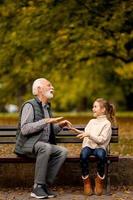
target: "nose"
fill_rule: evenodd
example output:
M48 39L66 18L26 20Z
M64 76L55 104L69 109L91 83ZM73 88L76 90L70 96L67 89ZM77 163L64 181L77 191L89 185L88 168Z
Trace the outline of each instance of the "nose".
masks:
M51 84L51 89L54 90L54 88Z

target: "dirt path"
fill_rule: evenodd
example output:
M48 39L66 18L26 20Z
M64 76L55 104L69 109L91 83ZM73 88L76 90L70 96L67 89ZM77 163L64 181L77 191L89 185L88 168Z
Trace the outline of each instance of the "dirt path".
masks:
M53 189L58 193L58 195L55 199L54 197L53 200L100 200L98 199L103 200L133 200L133 187L128 188L124 188L115 189L117 188L112 188L112 195L108 196L107 195L103 195L99 197L95 195L93 195L90 197L84 196L82 193L82 188L80 187L58 187ZM1 189L0 190L0 200L33 200L36 198L31 198L30 195L31 189L28 188L24 189L19 188L11 189L7 188L3 188Z

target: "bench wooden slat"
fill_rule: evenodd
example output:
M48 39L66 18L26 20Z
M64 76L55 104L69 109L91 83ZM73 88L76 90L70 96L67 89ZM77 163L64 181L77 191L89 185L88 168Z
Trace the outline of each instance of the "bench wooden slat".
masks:
M16 136L16 132L12 132L0 131L0 138L5 137L15 137ZM58 136L75 136L76 138L76 134L72 133L68 132L70 133L66 132L64 133L62 132L57 135ZM114 136L118 137L118 134L116 133L112 133L112 137L116 137Z
M0 144L15 144L16 140L16 132L17 128L15 127L0 127ZM81 140L75 136L77 135L72 132L67 128L63 128L63 129L56 137L57 144L58 143L80 143L83 141ZM110 143L118 143L118 128L116 127L112 127L112 135ZM78 127L79 130L84 130L84 128L82 127Z
M4 138L9 137L15 137L16 135L16 130L15 132L11 131L13 132L0 131L0 138L6 137ZM75 136L76 138L76 134L68 132L63 133L63 132L60 133L56 136ZM118 137L118 134L116 133L112 133L112 137Z
M77 138L72 137L74 138L71 137L69 138L64 137L66 138L62 138L58 137L57 139L56 137L56 142L59 143L82 143L82 140L81 140ZM0 144L15 144L16 143L16 139L15 138L11 138L7 139L6 137L6 140L2 139L0 140ZM118 143L118 138L116 137L117 138L112 138L110 142L113 143Z
M13 157L0 157L0 163L34 163L35 161L35 159L31 158L23 157L19 156L15 156ZM66 159L69 163L70 161L74 162L78 162L77 161L79 162L80 159L79 156L70 156ZM118 162L118 156L112 155L108 155L107 160L111 161L112 162ZM97 159L96 157L92 156L89 158L91 162L95 162Z
M8 132L12 131L16 131L17 129L17 127L8 126L10 127L3 126L5 127L1 126L0 127L0 132L3 131L7 131L5 132L10 131ZM112 131L115 132L115 131L118 132L118 127L112 127ZM80 129L81 131L84 130L84 127L77 127L79 131ZM69 129L67 128L63 128L63 133L65 131L69 131Z
M82 143L82 140L78 139L80 138L72 137L66 137L62 136L64 137L57 137L56 140L57 143ZM0 138L0 144L15 144L16 143L16 139L11 137L9 138ZM110 144L111 143L118 143L118 137L115 137L111 138Z

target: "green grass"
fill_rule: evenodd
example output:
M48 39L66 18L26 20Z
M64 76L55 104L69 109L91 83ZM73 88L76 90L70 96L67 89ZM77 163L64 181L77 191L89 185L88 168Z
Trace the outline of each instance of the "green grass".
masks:
M129 118L129 117L133 118L133 111L127 111L125 112L117 112L116 115L118 117L122 117Z

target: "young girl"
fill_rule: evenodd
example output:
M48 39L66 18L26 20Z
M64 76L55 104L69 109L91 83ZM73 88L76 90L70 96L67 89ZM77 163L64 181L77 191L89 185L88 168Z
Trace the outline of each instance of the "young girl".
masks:
M96 99L93 105L92 112L93 110L93 116L97 118L95 119L91 119L85 128L85 131L80 131L74 128L70 129L79 134L76 136L81 139L83 139L82 148L80 156L81 167L82 171L82 178L84 182L84 193L88 195L92 195L92 188L90 180L89 169L89 156L93 155L93 156L97 157L98 160L97 165L97 175L95 179L95 188L94 190L96 195L101 195L103 191L103 183L105 176L106 153L106 150L111 138L112 131L111 127L115 122L115 115L114 106L104 99L103 98L99 98L97 99Z

